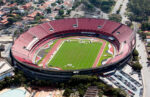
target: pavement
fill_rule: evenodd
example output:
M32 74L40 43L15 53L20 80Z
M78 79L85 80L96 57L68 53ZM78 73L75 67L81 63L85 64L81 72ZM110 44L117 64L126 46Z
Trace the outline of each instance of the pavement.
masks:
M121 21L124 25L126 21L129 21L127 16L125 15L127 7L127 5L129 1L130 0L117 0L115 5L111 13L112 14L116 14L120 7L121 5L121 8L119 14L121 15L122 19L122 21Z
M134 97L142 97L142 88L143 90L142 84L137 81L137 80L133 78L128 74L121 70L116 70L116 71L115 73L104 78L99 77L101 78L99 79L101 79L106 83L114 87L115 88L117 87L123 89L129 96Z
M150 67L148 67L148 63L146 62L148 62L147 58L147 54L145 46L143 42L143 40L142 42L139 36L139 34L137 34L136 37L136 42L137 40L136 47L137 51L138 49L140 59L139 60L139 61L142 65L143 67L141 71L142 72L142 76L144 88L144 92L143 97L150 97L150 91L149 93L150 87Z
M128 2L130 2L128 0L124 0L122 4L122 6L119 14L122 16L122 21L121 21L124 25L127 20L128 22L128 17L125 15Z
M123 2L123 0L117 0L115 5L111 13L112 14L116 14L117 10L119 10L119 9Z

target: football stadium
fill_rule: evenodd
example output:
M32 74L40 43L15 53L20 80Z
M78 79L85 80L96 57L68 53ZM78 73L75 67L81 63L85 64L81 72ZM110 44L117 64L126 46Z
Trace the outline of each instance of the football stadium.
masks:
M68 19L63 19L50 21L30 28L30 29L19 36L15 41L11 49L11 53L10 53L13 63L17 68L22 70L27 76L38 79L45 79L62 80L67 79L74 75L105 75L103 74L116 69L123 65L131 58L131 54L135 46L136 41L135 38L135 32L127 26L113 21L103 19L85 18L70 18Z

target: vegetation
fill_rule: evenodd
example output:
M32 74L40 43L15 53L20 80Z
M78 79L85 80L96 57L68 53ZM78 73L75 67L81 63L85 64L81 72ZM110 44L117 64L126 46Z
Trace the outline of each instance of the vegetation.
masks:
M142 37L142 40L146 39L146 35L148 35L142 31L138 31L138 34L139 32L141 39Z
M150 16L150 7L149 3L150 5L150 0L129 0L128 7L128 8L131 13L129 15L130 20L140 22L147 21L149 16Z
M113 0L76 0L78 1L74 2L74 4L72 8L75 9L76 8L82 3L87 6L85 7L89 9L89 10L93 10L94 8L95 7L100 8L102 11L107 13L111 11L111 7L115 4L115 1Z
M131 65L134 70L136 71L140 71L142 68L142 66L139 62L139 57L138 59L139 54L137 50L135 49L134 49L132 54L133 56L133 61L135 61L131 63L133 64Z
M51 6L56 6L56 3L52 3Z
M139 54L137 50L135 48L133 51L133 56L138 56Z
M39 4L41 4L45 2L45 0L39 0Z
M41 86L44 87L48 87L46 86L52 87L54 86L59 89L65 89L64 95L65 97L69 97L72 92L78 91L80 95L80 97L84 97L83 96L89 86L97 86L99 90L99 97L102 97L102 95L105 95L109 97L125 97L128 95L125 92L118 88L113 88L104 83L96 76L81 75L77 75L73 76L70 80L63 82L53 82L49 80L45 80L31 79L28 77L26 77L22 71L16 69L15 71L15 75L11 77L7 77L2 81L0 81L0 90L4 88L15 86L23 86L28 87L28 86L32 88L33 87L37 87L37 88Z
M147 61L150 61L150 57L146 58L149 60Z
M51 13L51 8L49 6L46 10L47 13Z
M113 14L109 15L109 20L111 20L117 22L121 22L122 18L119 14Z
M60 16L64 15L64 10L62 9L60 9L58 13Z
M66 14L69 15L70 15L71 11L72 10L67 10Z
M143 31L150 30L150 23L148 22L143 22L141 26L141 30Z
M17 3L18 5L22 5L28 2L25 0L7 0L5 1L12 3L10 4Z
M150 43L148 43L147 46L150 47Z
M97 86L99 90L99 97L102 97L102 95L107 95L108 97L112 96L110 97L125 97L128 95L125 92L120 89L117 88L115 89L105 84L100 80L99 79L97 76L79 75L77 75L73 76L67 83L67 84L64 85L65 89L64 96L69 97L70 94L75 92L78 91L80 95L80 97L83 97L86 91L89 86Z
M62 4L63 2L63 0L58 0L56 1L58 4Z
M111 7L115 4L115 1L113 0L89 0L89 2L98 8L99 8L103 11L107 13L111 11Z
M93 4L89 3L88 0L86 0L82 3L84 4L86 9L89 11L94 11L94 9L95 9Z
M12 86L12 85L17 86L23 85L26 81L26 79L23 73L23 72L16 70L15 73L15 75L11 77L7 77L2 81L0 81L0 90L4 88Z
M116 13L119 14L122 7L122 5L120 5L120 6Z
M138 62L136 62L132 64L132 68L136 71L140 71L142 69L142 65Z
M139 61L138 55L139 55L138 51L135 49L134 49L132 54L133 56L133 61Z
M89 43L91 41L84 41L83 39L83 42L88 42L86 43L79 43L79 41L75 40L74 41L66 42L64 42L57 52L56 54L51 61L50 60L49 66L59 67L64 70L73 69L82 69L91 68L95 60L100 49L102 45L103 44L99 42L95 42ZM67 65L70 64L71 64L71 66Z
M0 5L3 5L4 4L3 0L0 0Z
M34 21L39 21L40 19L44 19L44 16L39 13L37 13L34 19L36 20Z

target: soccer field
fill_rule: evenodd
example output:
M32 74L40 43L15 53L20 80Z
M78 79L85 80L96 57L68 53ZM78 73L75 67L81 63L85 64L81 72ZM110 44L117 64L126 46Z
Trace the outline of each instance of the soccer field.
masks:
M102 45L102 43L100 42L93 42L91 43L88 41L87 40L82 43L79 42L79 40L74 40L69 42L65 41L64 42L61 46L57 52L53 57L51 61L49 62L48 66L53 67L58 67L64 70L70 70L81 69L85 69L92 68L94 62L97 56Z

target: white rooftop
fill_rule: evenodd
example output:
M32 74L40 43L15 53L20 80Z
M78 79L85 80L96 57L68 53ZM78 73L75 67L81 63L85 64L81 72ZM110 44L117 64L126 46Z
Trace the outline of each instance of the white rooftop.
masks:
M0 75L4 73L9 71L13 71L14 70L12 66L4 59L0 59Z

